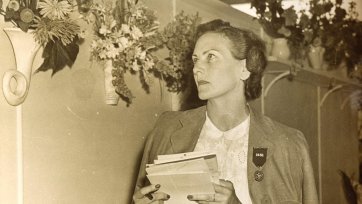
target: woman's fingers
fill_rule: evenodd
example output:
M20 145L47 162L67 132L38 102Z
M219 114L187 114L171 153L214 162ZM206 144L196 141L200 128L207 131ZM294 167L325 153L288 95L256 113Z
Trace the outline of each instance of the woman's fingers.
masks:
M158 192L159 188L160 190L160 185L158 184L156 185L151 185L138 189L135 193L133 197L134 202L138 204L161 204L165 203L162 201L165 201L169 199L171 197L167 194L162 192Z
M164 201L169 199L170 197L171 196L165 193L159 192L156 193L153 193L153 200L160 200Z
M147 197L151 200L153 199L152 193L157 192L155 191L159 190L160 186L159 184L155 185L150 185L142 188L135 192L134 197L136 199L140 199L146 196Z
M208 201L215 202L216 200L215 194L197 194L195 195L188 195L187 198L188 200L193 201Z
M223 180L221 180L220 179L219 184L214 184L215 192L215 194L201 194L189 195L187 196L188 200L197 202L198 204L211 203L216 203L221 202L230 201L230 199L234 200L234 187L232 182Z
M226 195L232 194L230 193L234 192L234 187L232 182L224 180L219 180L219 184L215 184L214 182L214 186L215 192Z
M226 180L220 179L219 182L220 185L227 188L231 190L234 190L234 187L232 182Z

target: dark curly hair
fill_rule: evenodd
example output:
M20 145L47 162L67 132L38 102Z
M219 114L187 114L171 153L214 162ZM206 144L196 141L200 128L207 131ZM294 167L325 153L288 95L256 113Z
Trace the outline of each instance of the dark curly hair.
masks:
M230 23L218 19L199 25L197 29L195 43L198 38L207 33L217 33L228 38L232 44L231 51L232 55L237 59L241 60L246 59L246 66L247 70L251 73L249 78L245 82L245 97L247 101L253 100L259 97L261 94L262 87L261 82L264 70L265 70L267 62L265 52L265 45L263 41L256 35L253 32L231 26Z

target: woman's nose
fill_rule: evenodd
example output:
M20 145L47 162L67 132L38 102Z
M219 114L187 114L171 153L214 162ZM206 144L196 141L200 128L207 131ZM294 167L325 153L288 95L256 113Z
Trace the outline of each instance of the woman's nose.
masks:
M198 61L194 63L193 71L194 75L203 73L205 70L204 66L203 65L200 61Z

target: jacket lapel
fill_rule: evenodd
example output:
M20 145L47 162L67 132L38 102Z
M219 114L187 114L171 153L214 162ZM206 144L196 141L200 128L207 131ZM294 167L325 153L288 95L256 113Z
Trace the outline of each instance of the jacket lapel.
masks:
M268 134L272 134L272 131L268 131L271 127L264 118L260 115L255 113L251 110L249 138L248 151L248 158L247 169L249 189L251 198L253 199L253 194L255 186L259 182L255 180L255 175L254 175L257 170L261 170L264 174L263 168L269 161L273 153L275 145ZM254 154L253 151L254 148L267 148L267 156L265 164L261 168L256 166L253 161Z
M174 153L190 152L194 150L204 123L206 119L206 106L201 107L190 111L183 112L185 113L179 120L179 126L170 137L170 141L172 150L170 150Z

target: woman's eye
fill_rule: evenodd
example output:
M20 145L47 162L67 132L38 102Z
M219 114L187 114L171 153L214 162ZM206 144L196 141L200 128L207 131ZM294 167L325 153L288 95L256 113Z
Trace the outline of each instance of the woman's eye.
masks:
M213 54L209 53L207 56L208 63L209 62L215 60L216 56Z
M197 58L192 58L193 63L194 63L195 65L198 60Z

